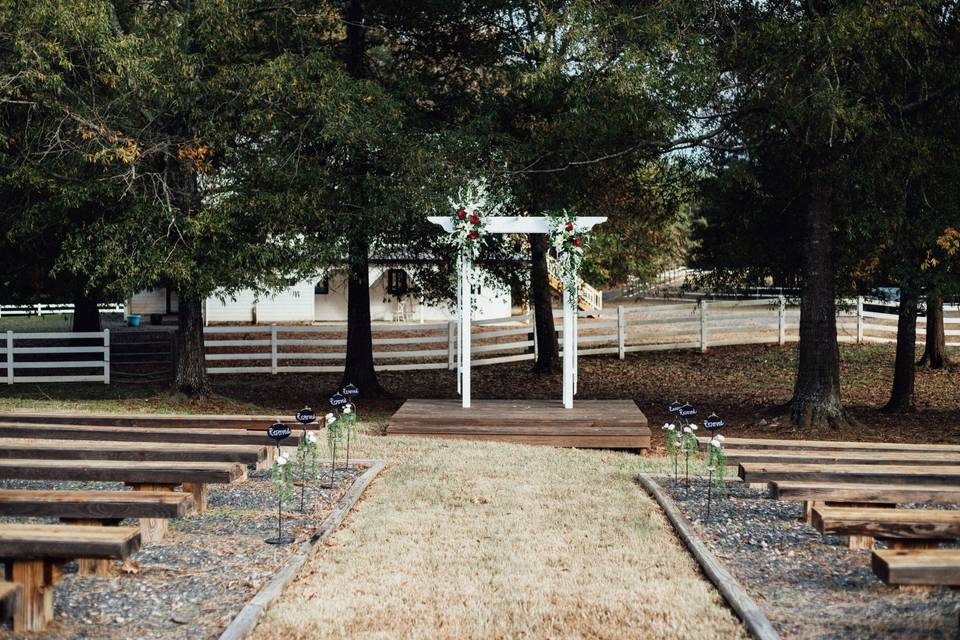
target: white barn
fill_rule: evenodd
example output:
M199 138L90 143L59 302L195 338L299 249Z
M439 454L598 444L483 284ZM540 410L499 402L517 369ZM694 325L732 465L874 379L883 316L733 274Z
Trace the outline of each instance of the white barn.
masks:
M243 290L230 296L212 295L205 302L205 323L210 324L305 324L317 322L345 322L347 318L347 278L342 273L306 281L274 293L257 295L253 290ZM412 282L413 269L400 265L372 265L369 269L371 318L374 322L437 322L454 320L457 314L453 305L425 303L414 294L406 293L408 282ZM484 282L474 290L475 319L509 318L512 310L511 293L508 287ZM177 292L162 288L134 293L126 302L126 313L142 315L177 313Z

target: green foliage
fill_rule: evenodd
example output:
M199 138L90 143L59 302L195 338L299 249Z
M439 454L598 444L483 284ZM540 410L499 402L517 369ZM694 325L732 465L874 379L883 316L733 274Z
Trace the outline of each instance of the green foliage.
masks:
M278 500L282 502L293 498L293 466L285 455L279 454L271 470L271 477Z

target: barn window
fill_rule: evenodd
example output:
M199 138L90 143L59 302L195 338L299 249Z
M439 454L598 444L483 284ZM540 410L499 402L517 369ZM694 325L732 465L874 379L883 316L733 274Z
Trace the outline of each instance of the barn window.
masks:
M327 295L329 292L329 278L324 278L316 283L314 291L315 295Z
M408 291L408 275L406 271L402 269L388 269L387 274L387 286L386 290L387 294L397 296L404 296Z

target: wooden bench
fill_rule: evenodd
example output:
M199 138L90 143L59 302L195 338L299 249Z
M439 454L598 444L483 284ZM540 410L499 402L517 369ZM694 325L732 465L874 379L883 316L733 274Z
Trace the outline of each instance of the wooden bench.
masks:
M725 448L731 450L738 448L761 449L772 449L779 452L807 450L852 452L857 451L873 452L950 453L960 454L960 445L948 445L903 443L865 442L798 440L755 438L742 438L730 437L725 439ZM710 437L701 437L697 439L705 446L709 441Z
M33 490L0 490L0 517L48 517L59 518L63 523L94 525L118 525L122 519L139 518L143 524L141 540L144 544L158 541L157 535L163 536L168 527L159 525L156 521L182 517L195 511L195 500L192 493L163 491L95 491ZM88 565L82 562L81 571L85 572L88 568L99 576L105 573L104 563L93 562Z
M207 444L240 445L272 445L273 441L268 438L264 432L223 429L185 429L72 425L45 425L29 423L0 423L0 438L14 438L98 441L114 441ZM294 428L294 433L283 442L284 446L297 446L299 442L298 432Z
M895 484L874 484L834 482L774 481L769 483L771 497L779 500L830 503L868 503L891 504L926 503L960 504L960 487L950 486Z
M749 463L740 463L738 471L740 478L747 483L768 483L772 481L798 480L822 482L845 482L871 484L896 484L929 485L960 487L960 467L948 466L865 465L860 465Z
M0 459L0 479L59 481L82 481L123 482L138 491L172 491L178 486L193 494L197 511L202 512L206 510L209 484L230 484L246 478L246 466L231 463L177 462L150 462L67 460L34 460ZM150 540L162 539L167 529L167 519L142 518L140 527L151 530L144 535Z
M22 588L19 584L3 580L0 580L0 625L8 622L19 608L22 595Z
M265 431L269 426L279 421L293 424L295 420L293 416L255 415L146 414L105 414L83 413L2 412L0 416L0 421L26 423L113 426L143 428L181 428L259 430ZM309 428L319 428L323 425L315 424Z
M870 548L876 538L888 541L897 548L914 547L937 547L941 542L960 538L960 511L940 509L925 510L866 507L839 507L817 506L812 511L812 525L823 534L849 536L851 548Z
M873 451L848 451L807 450L779 452L763 449L744 449L732 448L725 451L726 461L729 466L735 466L741 463L811 464L824 464L865 465L949 466L960 465L960 453L897 452Z
M6 579L22 585L22 600L13 617L13 627L15 632L42 631L53 616L53 587L62 576L62 564L77 558L124 559L139 549L140 533L136 528L122 527L101 527L65 525L0 524L0 556L6 567Z
M262 445L177 444L173 443L126 443L108 442L92 444L66 444L55 441L42 441L27 444L0 439L0 458L63 460L115 460L148 462L165 461L200 462L224 462L254 465L258 469L264 469L272 449Z
M873 573L885 583L893 585L922 585L960 587L960 549L891 549L873 551L871 561Z

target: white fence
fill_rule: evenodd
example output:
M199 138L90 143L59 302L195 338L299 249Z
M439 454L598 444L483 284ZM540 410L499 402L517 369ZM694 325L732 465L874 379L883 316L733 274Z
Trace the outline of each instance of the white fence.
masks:
M631 352L679 349L705 350L714 346L756 344L781 344L798 341L799 308L787 305L782 298L731 301L691 301L609 309L597 318L582 317L579 323L579 354L617 354L621 359ZM311 326L218 326L205 328L207 371L212 374L340 373L345 360L346 324ZM8 384L27 382L110 382L110 332L83 333L8 333L0 352ZM375 365L379 371L455 369L457 357L456 322L417 324L377 324L372 327ZM473 366L535 360L538 346L530 314L522 316L473 322L472 341ZM896 303L872 302L859 299L848 301L837 317L838 341L852 343L895 343L897 327ZM948 346L960 347L960 307L945 307L945 331ZM919 317L917 333L920 340L925 335L926 319ZM60 375L75 369L93 369L96 373ZM98 345L74 346L79 340L98 340ZM37 370L46 370L53 375L27 375Z
M110 383L110 330L99 332L69 332L57 333L47 332L25 333L6 332L4 345L0 352L4 358L2 364L7 384L23 383L74 382L95 382ZM56 370L50 375L20 375L17 370L32 372L39 370ZM95 370L99 372L80 374L62 372L77 369ZM100 341L98 345L77 346L73 343L81 340L85 342ZM79 359L69 357L76 354Z
M0 318L11 316L36 316L41 317L45 315L62 314L74 314L74 304L46 304L38 303L29 305L0 305ZM123 313L125 309L124 305L120 303L104 304L98 306L101 313Z

